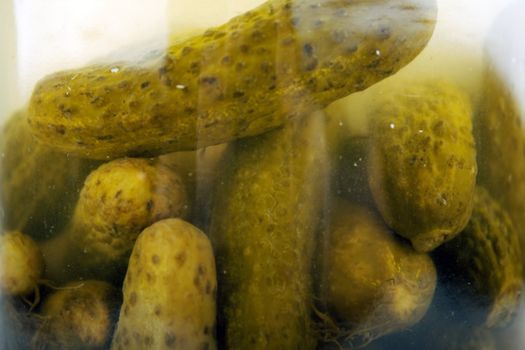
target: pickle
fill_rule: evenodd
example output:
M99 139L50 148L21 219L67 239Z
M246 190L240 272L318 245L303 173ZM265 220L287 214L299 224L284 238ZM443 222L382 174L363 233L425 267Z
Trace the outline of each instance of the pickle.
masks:
M514 318L519 308L524 281L523 276L523 257L519 242L519 237L506 211L490 195L484 188L478 186L475 193L472 217L464 231L453 240L442 246L437 252L449 276L455 277L453 280L463 292L467 293L466 301L475 307L476 313L480 312L483 324L487 327L503 327L508 325Z
M484 95L475 120L476 140L478 152L479 175L478 180L503 207L508 213L513 222L515 228L519 233L522 250L525 248L525 134L523 130L522 117L517 99L498 75L496 69L488 69L485 73L483 85Z
M107 283L99 281L90 280L82 282L73 282L48 296L42 305L41 314L42 321L32 341L31 349L103 349L108 348L118 311L119 303L118 290Z
M19 231L11 231L0 235L0 299L3 293L11 295L24 296L35 291L38 295L38 283L44 268L42 255L40 250L36 243L28 236Z
M211 244L206 235L192 225L180 219L165 219L154 224L143 231L138 238L131 257L123 289L124 300L112 344L111 349L162 349L215 350L216 294L217 283L214 256Z
M136 238L144 228L161 219L171 217L184 217L188 211L188 205L185 187L179 175L171 168L156 161L138 158L124 158L109 162L94 170L87 178L81 191L71 222L63 234L43 244L46 260L48 278L61 281L68 280L70 276L101 279L114 279L124 274Z
M2 154L0 167L1 187L1 206L3 210L3 221L6 228L10 230L19 230L38 240L49 238L60 231L66 224L72 212L83 182L88 173L97 166L97 162L85 160L57 152L38 142L31 133L27 120L27 113L22 110L14 114L3 128L0 147Z
M263 5L201 35L174 44L141 62L118 62L94 65L51 75L37 83L29 105L31 129L44 142L63 151L101 159L125 156L150 155L200 148L266 132L284 124L288 120L324 107L333 101L365 88L394 73L413 59L426 45L434 29L436 13L435 0L381 0L359 1L270 0Z
M409 239L417 251L428 252L457 235L466 225L471 215L477 170L476 153L472 131L472 112L468 96L453 85L443 82L433 82L423 83L417 82L388 94L371 116L371 134L369 160L369 182L374 200L386 223L399 234Z
M427 312L432 300L437 281L436 268L428 255L414 251L410 244L401 240L383 223L379 215L365 207L340 200L335 202L329 223L327 238L329 242L324 252L322 286L322 299L326 304L328 312L338 324L339 329L326 328L328 339L338 341L348 348L359 348L378 338L390 333L397 332L415 325Z
M282 128L260 136L238 141L229 152L222 166L225 171L219 179L212 217L211 236L216 249L221 290L219 303L222 325L225 329L226 348L234 349L314 349L315 343L311 319L312 289L311 271L316 228L323 204L322 199L329 185L327 179L328 169L323 131L324 114L320 113L309 117L298 119Z

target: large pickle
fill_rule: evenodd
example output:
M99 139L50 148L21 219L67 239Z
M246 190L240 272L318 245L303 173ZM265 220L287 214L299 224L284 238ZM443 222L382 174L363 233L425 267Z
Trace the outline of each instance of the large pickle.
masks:
M172 151L193 149L260 134L284 124L287 120L324 107L334 100L363 89L394 73L413 59L426 45L434 29L436 10L435 0L372 0L366 1L270 0L263 5L201 35L174 44L141 62L116 62L57 73L42 80L35 88L30 104L30 120L34 133L43 141L61 150L96 158L165 153Z
M39 240L51 237L64 227L74 207L79 191L86 176L98 163L82 159L55 151L37 141L30 131L25 110L21 110L13 115L3 129L0 141L0 147L2 154L0 167L1 187L0 191L3 214L2 220L5 227L11 230L20 230Z
M230 349L311 349L315 347L310 314L313 301L311 279L312 259L316 228L323 204L322 197L328 186L326 152L323 130L324 114L317 113L310 117L298 119L282 128L260 136L238 141L223 164L225 172L219 180L214 209L212 214L211 235L216 247L220 287L220 304L225 329L226 346Z
M467 302L476 308L475 314L481 313L481 321L488 327L502 327L508 325L513 319L519 308L524 283L523 276L523 257L519 242L519 237L506 211L491 196L484 188L478 186L475 193L472 217L464 231L453 240L444 245L437 251L439 260L443 263L443 269L463 291L467 293Z
M409 239L416 250L423 252L431 251L444 242L453 238L466 226L471 214L477 169L476 160L476 153L472 131L472 112L468 96L455 86L445 82L433 82L423 83L417 82L402 87L386 96L371 116L371 134L369 160L369 184L377 206L387 224L399 234Z
M381 336L406 329L416 324L426 313L432 300L437 281L436 270L432 261L428 255L414 251L408 242L402 240L389 230L376 212L362 206L340 200L334 203L327 235L328 244L324 251L322 275L322 291L321 300L325 303L329 313L337 322L340 329L325 328L330 341L330 334L348 348L358 348Z

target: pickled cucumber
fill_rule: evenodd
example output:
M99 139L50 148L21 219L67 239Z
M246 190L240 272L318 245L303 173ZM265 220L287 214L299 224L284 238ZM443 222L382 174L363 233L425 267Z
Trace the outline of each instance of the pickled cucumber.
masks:
M61 72L43 79L34 89L29 108L32 130L42 141L64 151L100 159L165 153L199 148L265 132L284 124L288 120L324 107L334 100L363 89L394 73L413 59L425 46L433 31L436 13L435 0L383 0L355 1L270 0L263 5L201 35L176 43L141 62L117 62Z
M444 245L438 250L439 260L446 264L444 270L450 276L455 276L454 282L466 293L466 302L475 304L475 313L481 313L481 319L483 324L488 327L504 327L512 321L519 308L521 296L524 287L523 270L523 257L519 242L519 237L506 211L491 196L484 188L478 186L475 193L472 217L464 231L453 240Z
M494 69L488 69L485 73L483 84L484 96L475 120L476 140L478 152L479 175L478 180L503 207L508 213L513 222L515 228L519 233L522 249L525 251L525 134L523 130L522 117L516 97L511 92Z
M330 341L330 334L348 348L359 348L384 335L406 329L414 325L424 316L432 301L437 279L436 271L432 261L428 255L414 251L408 243L401 240L390 231L375 212L363 206L340 200L335 202L329 224L328 245L324 252L323 266L323 277L320 283L324 286L322 299L326 304L329 313L338 322L340 329L325 328Z
M46 257L48 278L63 281L72 276L102 279L111 279L124 274L132 248L137 237L144 228L161 219L172 217L184 217L189 209L185 187L180 177L174 170L163 164L157 164L155 160L136 158L124 158L109 162L94 170L86 179L69 226L63 234L55 240L47 242L43 247Z
M0 299L3 293L11 295L23 296L33 292L37 292L38 287L37 283L41 277L44 268L42 255L40 250L36 243L28 236L19 231L11 231L0 235Z
M453 238L465 227L471 215L477 170L476 153L472 131L472 112L468 96L456 87L447 82L416 82L411 85L403 85L400 89L388 94L371 116L371 134L369 160L369 184L376 204L387 224L399 234L410 240L417 251L426 252L432 250L444 242Z
M108 347L118 313L119 301L118 290L107 283L99 281L89 280L82 282L74 282L67 285L62 289L50 294L43 303L41 311L42 322L32 341L32 349L104 349Z
M111 348L115 350L120 349L165 349L212 350L216 349L215 334L216 310L216 293L217 283L214 256L209 239L194 226L180 219L164 219L145 229L138 238L131 257L123 289L124 299Z
M57 152L38 142L31 133L27 120L26 110L21 110L13 115L4 127L0 141L0 147L2 155L0 167L1 187L0 193L4 227L10 230L19 230L38 240L49 238L61 231L68 221L73 209L83 182L88 173L97 166L98 162L90 161Z
M225 170L218 182L210 233L216 249L221 290L219 302L222 326L225 330L226 348L233 349L314 349L315 343L311 319L312 293L311 276L312 258L316 227L323 205L322 199L328 188L326 153L323 131L324 115L320 113L310 117L298 119L281 129L235 143L222 166Z

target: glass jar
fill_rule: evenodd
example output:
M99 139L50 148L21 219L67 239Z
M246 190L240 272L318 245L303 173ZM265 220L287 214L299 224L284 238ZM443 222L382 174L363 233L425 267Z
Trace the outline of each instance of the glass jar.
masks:
M23 0L0 3L0 31L3 47L0 57L1 182L0 291L0 349L153 348L206 349L523 349L525 314L522 298L525 252L525 136L522 123L525 108L525 48L519 34L525 32L523 1L423 0L251 0L53 1Z

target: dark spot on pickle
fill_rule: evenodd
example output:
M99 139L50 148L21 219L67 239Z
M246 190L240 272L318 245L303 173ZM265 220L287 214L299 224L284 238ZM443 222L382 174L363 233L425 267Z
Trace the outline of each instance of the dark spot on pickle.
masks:
M166 332L164 339L165 345L170 348L175 346L176 340L176 336L171 332L167 333Z
M150 200L146 203L146 210L149 212L151 212L153 207L153 202L154 201Z
M232 61L231 57L229 56L224 56L221 61L221 63L225 65L229 65Z
M307 57L312 57L314 52L314 48L313 47L310 43L305 43L303 47L303 51Z
M158 265L160 261L160 257L156 254L155 253L152 257L152 263L156 265Z
M234 92L233 95L234 98L239 98L244 96L246 94L242 91L238 90Z
M183 251L181 252L175 256L175 260L176 260L179 267L182 267L184 264L186 260L186 253Z
M160 316L161 312L161 307L160 305L156 305L154 309L154 312L156 316Z
M137 293L133 292L130 294L129 303L132 307L133 306L136 304L137 298L136 294Z
M212 85L217 83L218 82L218 78L213 76L205 76L200 79L200 82L203 84Z
M191 47L187 46L183 48L181 53L183 54L181 55L186 55L190 53L193 49Z
M142 90L143 89L147 88L150 84L150 82L148 81L143 82L140 86Z
M240 52L246 54L250 52L250 46L246 44L242 44L240 47Z

